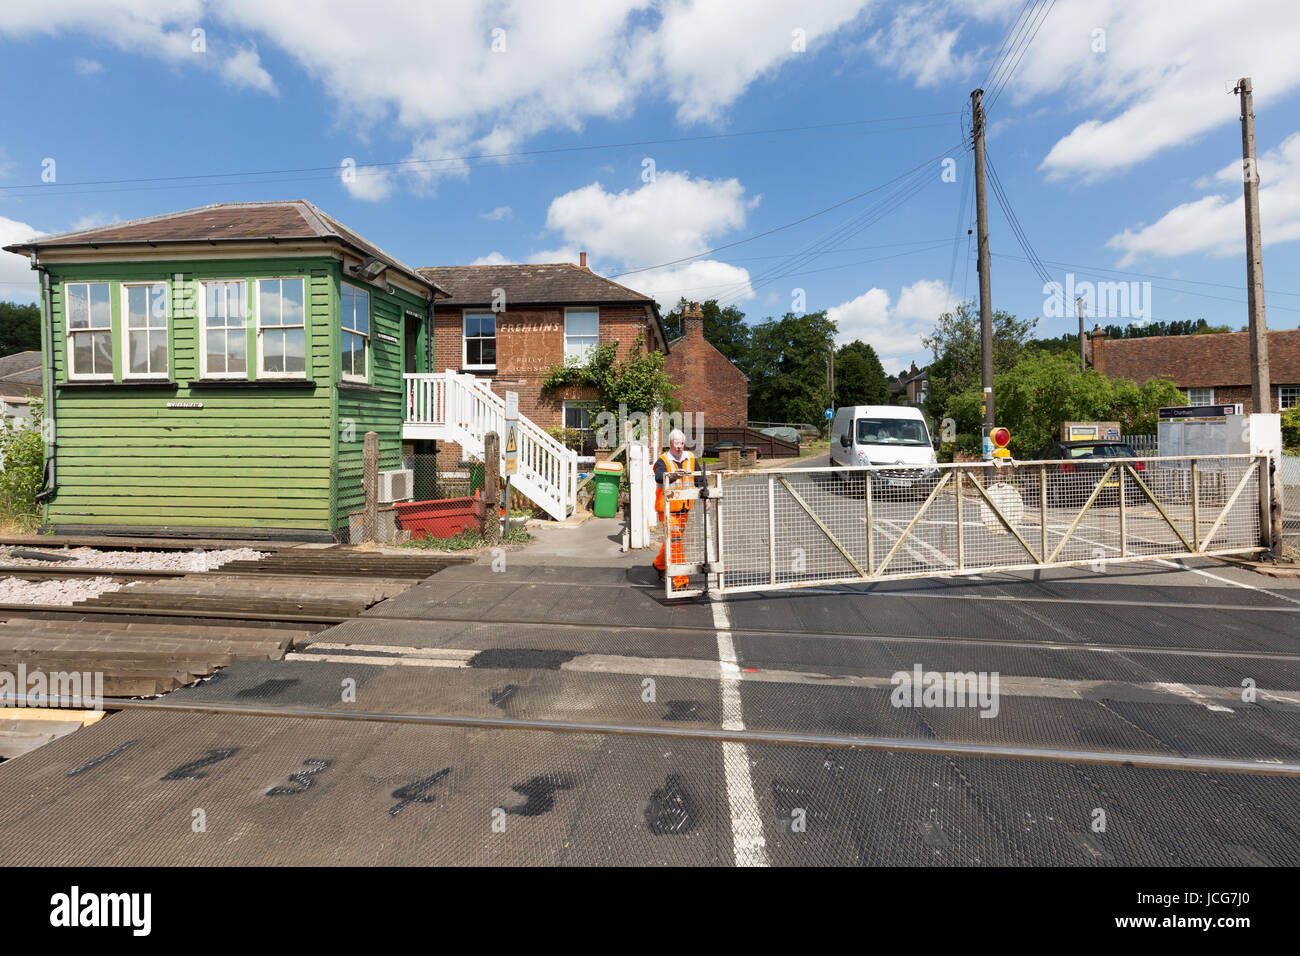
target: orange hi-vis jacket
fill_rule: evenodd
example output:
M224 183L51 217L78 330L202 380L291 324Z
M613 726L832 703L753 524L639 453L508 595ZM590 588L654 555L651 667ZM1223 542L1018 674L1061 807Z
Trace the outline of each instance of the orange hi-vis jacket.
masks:
M662 481L662 474L666 472L672 476L669 480L670 485L686 484L696 480L697 463L693 452L687 451L682 461L678 463L669 452L662 453L656 464L656 511L662 515L665 510L665 504ZM693 499L671 500L668 503L671 513L686 513L693 507ZM661 470L658 465L664 466Z

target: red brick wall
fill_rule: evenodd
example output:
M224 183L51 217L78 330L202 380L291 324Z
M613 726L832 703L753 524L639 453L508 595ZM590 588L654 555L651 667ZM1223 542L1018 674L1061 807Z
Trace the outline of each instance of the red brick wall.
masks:
M748 382L745 375L703 337L702 319L685 316L685 335L674 342L666 361L666 370L672 381L679 386L675 396L684 412L703 416L703 425L711 427L744 426L748 419Z
M564 361L564 307L539 307L511 308L497 314L496 371L473 371L474 375L491 380L493 391L503 396L506 391L518 392L520 413L543 428L562 426L564 400L595 399L596 393L591 388L573 387L542 392L541 383L547 371ZM647 326L653 321L646 306L600 306L599 334L601 343L618 340L620 357L629 355L639 334L647 341L654 342L654 334ZM435 309L435 371L461 370L463 355L463 309L444 307ZM459 446L441 442L439 452L440 467L453 467L461 454Z

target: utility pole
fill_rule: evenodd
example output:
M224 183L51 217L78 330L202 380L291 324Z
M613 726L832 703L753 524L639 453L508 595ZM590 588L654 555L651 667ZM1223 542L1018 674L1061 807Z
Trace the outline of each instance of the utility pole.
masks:
M982 433L982 458L992 460L992 445L989 436L994 424L992 316L987 203L985 180L985 120L982 104L982 90L978 89L971 93L972 103L974 142L974 168L977 217L977 236L982 362L981 373L983 408Z
M1083 296L1076 297L1076 304L1078 320L1078 334L1080 366L1081 373L1086 371L1085 341Z
M1256 158L1252 87L1251 78L1245 77L1240 79L1234 91L1240 94L1243 155L1243 177L1246 235L1248 305L1249 317L1252 399L1253 411L1267 413L1272 411L1262 269L1262 248L1259 217L1259 179Z
M1262 248L1259 207L1259 177L1256 156L1252 85L1250 77L1242 77L1233 91L1240 95L1243 156L1243 183L1246 231L1247 271L1252 410L1257 413L1272 413L1272 403L1262 271ZM1261 482L1261 520L1269 527L1268 541L1274 558L1281 557L1282 511L1279 462L1271 457L1268 486Z

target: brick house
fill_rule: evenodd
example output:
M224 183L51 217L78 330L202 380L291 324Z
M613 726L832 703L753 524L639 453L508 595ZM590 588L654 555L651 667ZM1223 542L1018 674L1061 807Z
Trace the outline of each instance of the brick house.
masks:
M597 396L592 388L574 386L543 392L541 384L548 370L568 360L579 359L598 343L618 341L620 357L629 354L640 337L643 348L668 352L669 347L656 300L590 272L583 252L579 263L489 265L421 268L417 272L450 295L435 302L432 369L455 370L490 380L493 392L518 392L520 413L544 428L591 428L590 405ZM454 467L463 452L454 442L438 442L439 467Z
M675 396L684 413L691 413L693 417L701 414L706 427L744 427L748 420L748 377L716 348L705 339L703 331L703 316L697 303L693 303L690 311L683 313L683 334L670 341L671 350L665 362L665 369L674 383L679 386Z
M918 370L914 360L910 367L910 371L896 381L889 384L888 389L891 394L891 401L904 404L923 405L928 397L928 368Z
M1091 333L1090 364L1107 377L1129 379L1140 383L1154 377L1169 378L1186 393L1190 404L1197 405L1241 403L1247 413L1252 412L1249 333L1243 332L1110 340L1098 326ZM1271 411L1276 412L1300 405L1300 330L1277 330L1267 332L1271 388Z

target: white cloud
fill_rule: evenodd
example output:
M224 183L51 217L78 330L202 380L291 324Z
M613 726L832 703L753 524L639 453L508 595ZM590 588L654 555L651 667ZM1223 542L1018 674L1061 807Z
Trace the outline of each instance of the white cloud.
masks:
M93 228L122 220L120 217L96 211L82 215L72 222L67 231L79 231Z
M598 181L555 198L548 208L546 227L600 257L638 266L700 254L709 248L711 238L745 225L747 212L757 204L760 197L746 198L744 186L736 179L694 180L686 173L663 171L652 182L635 189L609 193Z
M923 365L926 354L920 338L930 332L939 316L955 305L955 297L942 280L919 280L900 289L897 305L893 305L889 292L880 288L873 288L855 298L827 310L827 317L837 323L836 343L843 344L859 339L873 347L888 371L896 365L904 368L910 361L919 359Z
M1195 253L1224 257L1243 254L1245 238L1241 160L1237 160L1220 169L1211 180L1204 176L1196 182L1201 189L1221 184L1219 191L1174 207L1153 224L1125 230L1109 239L1107 246L1124 252L1118 267L1125 268L1143 257L1169 258ZM1259 157L1261 236L1265 246L1300 238L1300 131L1290 135L1282 144Z
M615 279L620 283L652 297L659 303L661 310L672 310L683 297L691 301L702 301L718 297L725 305L754 299L756 295L750 283L750 276L747 269L716 260L697 260L683 265L648 271Z
M961 31L959 27L945 29L940 25L934 4L916 4L903 9L896 14L888 30L877 31L867 43L867 48L883 64L914 80L918 87L933 87L970 76L978 59L973 51L959 54L954 51Z
M502 221L512 218L513 212L510 206L506 205L496 207L488 212L480 214L480 218L490 221Z
M94 75L102 72L104 68L102 64L96 60L81 57L77 57L74 61L74 68L78 74L85 75Z
M31 270L28 258L0 250L0 300L21 301L36 301L39 290L37 273ZM0 216L0 247L34 238L40 234L36 228L25 223Z
M494 250L488 254L475 259L469 264L474 266L485 265L502 265L509 264L513 261L498 251Z
M248 88L278 96L274 82L268 71L261 65L259 55L255 47L247 47L239 50L221 64L221 75L226 82L237 88Z
M392 193L393 187L391 176L387 168L359 165L348 175L340 174L340 178L346 190L351 198L363 201L382 201Z

